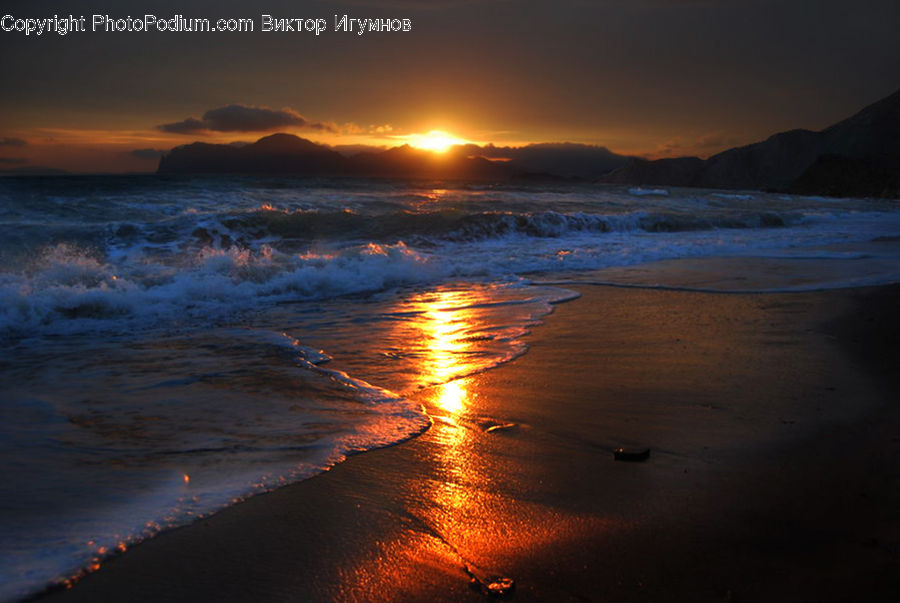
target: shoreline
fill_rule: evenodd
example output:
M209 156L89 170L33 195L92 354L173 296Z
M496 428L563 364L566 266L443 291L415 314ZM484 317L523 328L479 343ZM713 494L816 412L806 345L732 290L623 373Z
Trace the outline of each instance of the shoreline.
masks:
M899 389L890 369L896 353L898 286L757 295L661 291L570 284L582 297L562 305L526 338L529 353L494 370L423 390L419 397L434 422L428 432L400 444L353 456L323 474L253 498L194 523L162 534L111 560L68 590L43 593L35 599L222 600L481 600L468 581L506 575L516 581L516 598L552 600L831 600L881 600L900 593L900 519L891 510L898 501L899 411L887 403ZM647 463L615 463L611 451L618 445L651 447Z

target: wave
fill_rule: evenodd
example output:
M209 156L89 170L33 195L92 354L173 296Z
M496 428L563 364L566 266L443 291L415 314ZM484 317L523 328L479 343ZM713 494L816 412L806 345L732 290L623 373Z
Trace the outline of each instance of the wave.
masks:
M5 522L0 539L0 563L6 578L0 585L0 600L12 600L37 592L49 584L64 585L99 567L111 553L123 551L165 529L183 525L259 493L319 474L352 454L395 444L423 432L431 423L419 405L392 392L339 371L319 368L325 353L301 345L295 338L272 331L235 328L143 343L141 356L131 357L128 346L94 345L91 338L69 338L53 355L53 373L61 378L46 380L26 369L42 354L40 349L24 350L14 361L20 379L6 381L0 411L0 454L9 468L0 487L11 521ZM214 364L218 372L197 380L200 371ZM53 502L60 491L66 493L65 502ZM153 387L128 387L149 382Z
M491 211L471 213L454 210L423 212L396 212L375 216L359 214L352 211L282 211L269 208L262 208L250 212L234 214L208 221L194 229L190 236L201 243L214 245L245 244L261 240L292 240L307 241L329 239L387 241L472 241L513 236L552 238L583 232L676 232L725 228L762 228L786 226L800 220L800 215L766 211L727 215L694 215L683 213L636 211L624 213L597 214L584 212L566 213L555 211L529 212L507 212Z
M470 212L452 209L436 211L396 211L375 215L348 210L281 210L263 206L246 211L189 213L148 222L122 220L95 224L9 221L0 223L0 256L6 256L7 263L21 262L42 248L62 243L95 250L98 254L118 257L136 253L174 254L206 247L225 249L232 247L251 248L267 245L282 249L293 249L324 241L393 243L405 241L411 244L489 240L513 237L558 238L577 233L658 232L681 232L702 230L783 227L802 221L803 214L771 211L723 212L664 212L636 211L616 213L562 212L557 211L523 212L486 211Z
M51 584L65 585L100 567L108 557L166 529L191 522L248 497L320 473L350 455L403 441L426 430L432 420L405 393L491 368L525 352L522 335L557 303L573 298L575 293L554 288L490 284L427 288L410 294L355 297L336 304L273 305L254 320L218 327L196 324L175 333L155 332L100 339L93 334L45 339L19 346L9 360L4 400L0 405L0 450L6 459L15 458L0 489L13 518L40 517L40 522L8 522L0 539L0 562L14 578L0 584L0 599L23 597ZM82 271L65 272L65 278L95 280L100 261L76 255ZM50 491L66 491L65 513L47 514L45 504Z
M645 211L603 215L579 212L433 212L362 217L349 212L286 212L257 209L222 220L216 215L192 221L190 235L148 244L148 236L117 225L116 232L128 231L127 243L106 245L52 244L30 251L28 261L13 262L14 269L0 274L0 336L19 338L37 332L63 333L107 327L118 328L165 323L176 327L193 321L216 322L271 303L320 299L375 292L407 285L432 284L455 278L519 278L523 275L549 271L591 270L680 257L763 254L788 248L815 249L812 255L821 256L823 246L852 240L867 241L876 235L895 232L896 214L829 212L794 214L766 212L711 212L703 218L691 213ZM341 231L340 219L365 225L368 241L340 240L321 233L319 240L309 239L317 227L328 222ZM386 235L388 227L396 235L414 233L402 238ZM390 242L377 242L376 231Z
M895 208L856 200L823 202L765 195L671 191L669 195L602 191L593 186L443 189L386 183L313 183L291 179L136 179L119 178L0 182L0 342L5 348L0 433L9 467L4 497L16 521L5 527L0 556L32 572L19 581L0 585L0 599L29 593L72 568L99 565L104 554L257 492L320 472L348 454L399 441L424 429L428 419L406 397L422 388L489 369L526 351L523 335L555 304L576 294L533 284L532 278L562 283L612 281L590 271L677 258L752 257L831 258L855 278L882 278L896 267L896 257L869 247L852 255L839 245L896 236L900 222ZM46 503L65 490L64 513L47 514ZM744 281L752 265L726 269ZM663 285L671 281L649 279L642 265L640 283ZM826 270L808 281L836 277Z
M230 314L251 309L267 302L320 299L349 294L378 291L405 284L429 282L448 275L447 270L424 254L411 249L401 242L393 245L365 244L342 250L285 254L265 245L256 250L233 247L223 249L206 247L164 262L152 257L137 256L115 263L100 258L90 250L61 244L46 249L22 272L0 274L0 334L21 335L61 324L60 319L66 319L66 331L97 328L99 322L129 320L153 324L164 318L180 324L199 319L206 321L227 318Z

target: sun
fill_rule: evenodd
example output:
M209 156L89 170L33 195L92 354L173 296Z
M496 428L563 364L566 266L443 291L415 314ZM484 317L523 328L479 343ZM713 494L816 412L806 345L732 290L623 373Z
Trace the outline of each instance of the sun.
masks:
M441 153L446 152L451 146L467 144L469 141L457 137L444 131L438 130L432 130L426 133L419 133L407 135L402 137L405 142L411 146L420 149Z

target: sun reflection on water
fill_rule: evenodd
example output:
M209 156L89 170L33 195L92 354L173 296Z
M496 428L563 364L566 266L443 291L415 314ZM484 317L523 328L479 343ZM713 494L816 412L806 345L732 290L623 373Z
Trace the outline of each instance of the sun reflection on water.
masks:
M578 517L566 517L535 502L518 499L514 493L534 489L528 485L530 467L515 466L515 439L522 431L494 428L514 426L507 417L489 416L494 410L479 373L522 353L523 307L505 303L504 291L448 287L417 294L405 300L396 312L405 319L394 322L394 341L403 341L404 370L414 372L414 394L434 420L417 451L422 467L401 482L405 527L392 538L379 543L378 552L363 560L348 575L347 584L364 584L369 599L391 600L397 584L416 592L417 587L408 577L424 577L420 572L451 573L465 580L476 578L480 581L505 574L508 559L530 552L539 544L553 542L559 534L583 532L585 523ZM514 320L508 313L519 312Z
M411 337L418 342L418 364L415 368L421 386L436 386L430 400L438 409L457 415L465 410L466 389L458 379L481 369L480 359L474 344L478 338L472 336L481 327L477 310L472 308L474 296L473 292L451 289L441 289L412 298L410 305L411 311L420 317L411 323Z
M435 459L435 479L425 481L420 489L423 499L429 501L427 517L422 518L451 543L468 543L480 536L471 531L472 517L484 514L482 508L489 491L489 480L475 458L474 441L481 433L472 417L474 396L470 389L470 378L466 377L479 369L479 343L484 341L479 335L485 318L478 314L479 299L474 291L437 290L419 298L421 320L416 322L423 350L420 369L424 381L432 385L424 391L423 401L431 414L437 418L431 435L439 445Z
M461 380L456 380L440 385L437 394L434 399L435 404L452 415L457 416L461 414L466 406L467 391Z

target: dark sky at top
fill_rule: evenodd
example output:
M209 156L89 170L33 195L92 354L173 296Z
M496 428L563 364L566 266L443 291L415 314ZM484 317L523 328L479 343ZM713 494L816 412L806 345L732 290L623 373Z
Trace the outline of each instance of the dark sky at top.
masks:
M23 17L90 14L227 17L258 17L264 13L288 17L324 17L331 24L335 15L412 18L415 30L405 34L369 33L363 36L329 31L317 38L309 33L95 33L30 37L0 31L0 136L26 139L33 155L37 146L68 140L68 145L111 144L167 148L193 139L159 132L154 126L180 121L231 104L294 110L310 122L334 124L339 134L310 131L310 136L335 144L361 142L393 144L374 136L376 126L389 126L395 135L441 129L474 141L519 142L566 140L602 144L618 151L655 155L706 154L795 127L821 128L900 88L900 3L896 0L561 0L253 1L144 2L98 0L69 2L3 2L0 13ZM46 149L41 159L63 160ZM250 133L233 137L251 141L259 136Z

